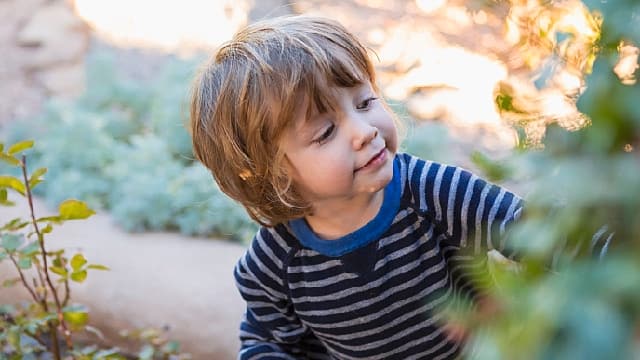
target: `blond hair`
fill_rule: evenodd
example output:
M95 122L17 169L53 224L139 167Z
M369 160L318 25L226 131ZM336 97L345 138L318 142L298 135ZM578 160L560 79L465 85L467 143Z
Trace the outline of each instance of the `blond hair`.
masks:
M195 155L212 173L221 190L244 206L251 217L262 225L272 226L310 213L310 205L297 194L284 165L285 157L279 146L284 130L291 126L303 99L307 99L320 113L337 107L331 87L352 87L369 81L377 92L374 70L365 48L351 33L338 23L327 19L303 16L287 16L255 23L238 32L231 41L223 45L197 75L192 89L191 112L191 128Z

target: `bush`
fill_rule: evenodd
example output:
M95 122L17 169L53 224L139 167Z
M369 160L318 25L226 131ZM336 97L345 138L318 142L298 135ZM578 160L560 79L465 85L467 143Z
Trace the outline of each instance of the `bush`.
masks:
M190 137L185 127L187 90L196 62L173 59L166 63L155 79L148 82L134 81L114 69L114 59L107 53L92 55L88 62L88 83L86 93L76 101L70 102L51 101L42 115L28 121L12 123L8 130L10 142L22 138L36 138L38 145L31 155L35 166L48 166L48 180L37 192L51 205L69 197L82 199L95 208L109 210L119 225L130 231L163 230L176 230L189 235L220 236L237 239L249 239L256 228L242 208L219 191L212 178L193 158Z
M501 165L510 169L504 173L530 184L524 216L512 230L509 237L521 255L521 271L516 274L497 268L493 274L497 281L489 292L499 299L501 311L489 323L469 324L477 330L471 342L478 359L628 359L640 356L640 213L640 87L637 81L637 55L630 60L634 66L629 76L619 76L614 70L628 46L635 45L635 54L640 43L640 4L631 0L608 2L584 1L599 28L593 44L593 61L584 63L585 89L579 95L577 106L589 125L578 131L567 131L556 125L547 126L537 150L518 152ZM510 99L518 99L518 88L513 88L511 94L497 93L497 105L511 115L515 112ZM540 119L540 115L520 110L521 126L525 127ZM549 54L566 63L564 48L555 46ZM540 2L539 7L552 7L554 3ZM539 28L528 29L535 33ZM546 34L552 38L558 34Z

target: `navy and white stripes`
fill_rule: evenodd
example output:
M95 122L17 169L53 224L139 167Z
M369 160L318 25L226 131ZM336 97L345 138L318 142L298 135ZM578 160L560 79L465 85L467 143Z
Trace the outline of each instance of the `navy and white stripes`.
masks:
M313 239L300 239L309 233L299 229L307 224L302 222L279 225L273 228L262 228L235 269L235 277L241 294L247 303L247 314L241 326L242 347L239 359L450 359L458 356L461 344L449 339L443 329L443 307L460 297L473 297L473 291L464 277L465 269L475 265L468 261L476 254L504 246L501 238L510 222L519 215L522 203L518 197L459 168L428 162L406 154L398 154L395 159L394 179L387 187L381 212L368 230L380 235L353 245L353 238L339 239L336 243L343 249L316 247Z

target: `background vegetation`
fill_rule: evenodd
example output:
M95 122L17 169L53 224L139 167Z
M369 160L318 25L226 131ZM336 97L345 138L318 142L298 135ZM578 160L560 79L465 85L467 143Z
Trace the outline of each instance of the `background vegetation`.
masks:
M468 1L469 11L488 11L505 16L506 23L521 34L515 49L532 75L529 79L539 94L556 86L557 75L568 73L580 79L580 86L565 94L565 100L580 111L556 118L540 111L538 99L517 83L504 82L496 89L495 101L505 120L520 130L519 147L509 156L497 162L480 153L473 154L472 160L492 181L526 183L527 208L523 218L508 235L520 255L519 271L497 265L492 273L494 286L489 289L500 306L490 321L468 322L476 330L470 344L477 359L628 359L640 357L640 105L640 86L637 81L638 49L640 42L640 3L633 0L604 1L586 0L581 3L589 31L582 31L559 20L568 14L566 2L532 1ZM11 127L8 144L26 138L37 138L37 147L29 153L34 168L48 167L47 180L36 189L53 205L67 198L80 198L97 208L109 210L124 228L136 231L170 229L192 234L249 238L254 229L242 209L218 191L207 172L192 160L188 135L184 127L186 91L195 63L176 60L169 63L151 83L137 84L116 72L108 56L97 56L90 60L88 93L73 103L50 102L43 116ZM417 128L405 144L408 151L439 160L447 157L445 135ZM631 71L619 72L621 62L630 64ZM603 236L594 237L601 229Z
M640 104L640 87L637 81L638 54L637 47L640 42L640 5L636 0L614 1L585 1L597 31L593 39L578 39L577 34L561 33L552 28L540 29L544 22L530 28L532 36L545 35L552 43L548 55L555 56L560 67L572 67L584 74L584 85L575 97L584 127L567 131L557 124L546 123L536 151L519 151L503 162L485 165L490 170L499 168L503 178L528 179L526 216L509 235L522 255L520 271L514 272L498 267L494 273L496 284L491 290L501 302L501 311L491 321L476 325L479 330L474 338L478 359L630 359L640 357L640 190ZM504 112L517 115L523 128L541 119L537 113L515 110L518 88L512 95L498 92L496 99ZM571 41L587 44L590 51L572 52ZM619 71L619 63L631 61L630 71L624 74ZM607 227L604 236L594 236L603 224ZM554 3L547 3L547 9L551 9Z
M176 59L168 60L151 82L134 81L130 76L117 71L111 54L105 52L91 56L87 64L88 81L87 90L83 96L73 102L50 101L42 115L30 120L12 123L8 131L9 142L30 138L37 139L37 145L30 154L34 165L48 167L47 182L35 191L52 206L67 198L82 199L94 208L108 210L119 225L130 231L176 230L189 235L205 235L241 239L250 238L255 228L242 208L220 192L204 167L194 161L190 137L185 126L188 88L197 62Z

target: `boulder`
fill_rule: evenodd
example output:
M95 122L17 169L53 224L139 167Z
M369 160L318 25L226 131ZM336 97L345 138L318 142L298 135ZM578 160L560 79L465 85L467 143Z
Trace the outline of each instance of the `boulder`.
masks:
M74 15L72 9L63 2L52 2L39 7L17 34L16 42L19 46L32 48L32 52L26 60L25 68L32 70L41 70L56 65L73 62L81 62L87 49L89 37L88 30L84 23Z

